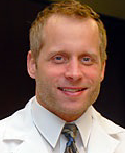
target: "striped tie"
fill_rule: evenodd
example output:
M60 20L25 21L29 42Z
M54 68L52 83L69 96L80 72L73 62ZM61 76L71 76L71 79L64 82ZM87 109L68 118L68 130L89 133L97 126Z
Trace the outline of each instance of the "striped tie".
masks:
M68 141L66 145L65 153L78 153L75 143L75 139L77 132L77 128L75 124L65 124L65 126L63 130L62 129L62 134L64 134Z

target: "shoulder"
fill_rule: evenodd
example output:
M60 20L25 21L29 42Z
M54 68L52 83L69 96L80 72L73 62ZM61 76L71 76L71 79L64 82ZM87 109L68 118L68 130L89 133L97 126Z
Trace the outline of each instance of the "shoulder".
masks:
M104 132L110 135L118 140L123 141L124 143L124 148L125 146L125 129L121 127L119 127L121 126L108 119L104 117L98 112L93 108L92 109L93 117L97 126L100 126L101 130L102 128Z
M23 130L25 131L27 128L28 127L32 125L31 112L31 101L29 101L27 105L26 104L25 108L21 109L22 110L17 111L10 116L4 119L0 120L0 137L4 137L2 136L7 132L5 131L9 131L9 133L14 131L14 132L16 131L21 132Z
M122 131L125 132L125 128L124 130L121 126L120 128L120 125L117 124L111 120L108 119L104 117L97 111L92 107L92 115L94 119L95 120L96 120L101 127L108 133L114 133L118 131Z
M111 147L111 146L115 148L115 152L113 153L124 153L125 149L125 129L121 127L117 124L110 120L104 117L92 107L92 113L94 128L94 132L93 130L94 135L96 138L96 140L98 135L99 141L98 143L104 142L102 143L106 144ZM118 144L115 146L113 145L115 144L111 142L115 142Z

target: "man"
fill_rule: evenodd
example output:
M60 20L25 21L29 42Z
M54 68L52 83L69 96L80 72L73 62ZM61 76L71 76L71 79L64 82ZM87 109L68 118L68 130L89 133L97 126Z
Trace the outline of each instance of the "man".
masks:
M104 118L94 109L92 105L97 99L100 89L100 85L104 77L105 64L106 58L106 36L103 24L96 13L89 7L85 5L81 5L78 1L72 0L66 0L52 5L44 10L45 11L39 13L36 19L31 26L30 35L30 46L31 50L28 52L27 61L28 72L31 78L36 80L36 96L31 99L24 109L17 112L0 122L0 153L59 153L70 152L89 153L123 153L125 144L125 130L114 123ZM74 133L70 134L69 128L63 128L74 124L78 128L75 132L76 136L74 139ZM66 129L69 133L67 134Z

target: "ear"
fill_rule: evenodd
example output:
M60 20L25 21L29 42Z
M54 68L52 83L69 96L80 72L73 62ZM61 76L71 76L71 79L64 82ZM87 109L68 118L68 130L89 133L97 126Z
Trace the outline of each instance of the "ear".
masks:
M105 60L102 64L101 73L101 79L100 77L102 83L102 80L103 82L105 70L106 62Z
M29 74L32 79L35 79L36 68L36 64L35 60L32 56L31 53L31 49L28 53L27 58L27 70Z

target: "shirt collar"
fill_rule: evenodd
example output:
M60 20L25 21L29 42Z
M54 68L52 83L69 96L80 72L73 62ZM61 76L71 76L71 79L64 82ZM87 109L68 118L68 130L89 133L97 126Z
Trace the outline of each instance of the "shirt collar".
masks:
M75 121L74 121L77 126L78 129L81 137L82 139L83 144L85 148L87 147L88 143L92 128L92 106L90 106L88 110L79 118Z
M37 99L36 101L36 96L33 100L32 107L32 115L34 123L37 129L44 137L50 144L53 148L55 147L57 142L62 129L64 126L65 125L65 121L61 119L54 114L49 111L42 106L38 104Z
M35 96L33 99L32 106L32 115L34 123L37 129L45 138L50 144L53 148L55 147L59 137L62 129L66 123L67 122L61 119L57 116L46 109L42 106L38 104L38 103ZM92 125L92 119L91 106L87 111L86 113L85 113L79 118L75 121L73 122L76 124L81 136L84 147L86 147L87 146L90 134Z

